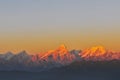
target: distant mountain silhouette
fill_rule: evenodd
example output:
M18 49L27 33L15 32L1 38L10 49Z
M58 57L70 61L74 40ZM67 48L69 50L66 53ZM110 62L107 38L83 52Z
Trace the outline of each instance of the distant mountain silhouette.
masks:
M28 54L26 51L22 51L16 54L14 54L10 52L8 52L4 54L0 54L0 70L19 70L36 71L40 71L49 70L53 68L57 68L67 66L67 64L70 68L72 64L70 63L78 63L76 64L84 66L83 62L89 64L86 66L90 66L92 64L97 65L95 64L99 63L98 65L100 64L100 66L105 63L105 62L109 62L111 64L112 62L112 65L109 66L116 65L116 63L119 67L118 63L120 60L120 52L115 52L108 50L101 46L94 47L83 50L84 51L78 50L74 50L76 49L69 51L68 51L66 46L65 45L61 45L60 47L54 50L51 50L44 53L41 53L33 55ZM99 66L95 66L98 67L99 67Z

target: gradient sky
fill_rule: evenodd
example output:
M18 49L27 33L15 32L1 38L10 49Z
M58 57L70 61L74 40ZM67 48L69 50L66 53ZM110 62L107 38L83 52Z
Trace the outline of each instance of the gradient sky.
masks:
M68 48L69 49L83 49L89 47L98 45L102 45L109 49L118 50L120 51L120 0L0 0L0 53L8 51L18 52L24 50L26 50L31 53L36 53L47 50L56 48L57 47L62 44L65 44Z

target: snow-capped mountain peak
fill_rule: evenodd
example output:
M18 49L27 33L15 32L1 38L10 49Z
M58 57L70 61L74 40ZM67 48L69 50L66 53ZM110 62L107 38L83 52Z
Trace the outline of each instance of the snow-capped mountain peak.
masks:
M0 59L1 58L5 60L9 60L15 55L11 52L6 52L8 53L2 54L0 55Z
M106 54L106 49L104 47L100 46L96 46L96 47L89 48L83 51L82 53L82 57L93 56L98 56Z
M117 53L119 52L115 52L108 50L107 51L104 47L100 46L96 46L96 47L89 48L85 50L84 49L81 55L80 53L80 57L86 60L100 61L112 60L116 59L120 59L120 54Z

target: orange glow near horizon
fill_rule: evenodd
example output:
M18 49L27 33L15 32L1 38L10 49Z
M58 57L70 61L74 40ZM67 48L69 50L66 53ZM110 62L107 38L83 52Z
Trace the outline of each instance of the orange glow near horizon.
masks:
M33 36L28 35L24 36L12 36L8 37L8 36L1 37L0 46L0 53L4 53L10 51L14 53L17 53L21 51L25 50L31 54L37 54L35 53L45 52L50 50L54 50L55 49L62 44L65 44L67 46L68 50L74 49L78 49L82 50L87 48L90 47L99 45L103 46L108 49L116 51L120 51L120 45L118 44L120 40L117 36L111 35L113 39L112 40L110 36L108 36L100 34L103 36L98 36L94 34L85 34L87 35L80 34L79 37L74 35L64 35L65 33L62 35L63 34L59 35L49 35L49 37L45 35L43 37L36 35L38 36L33 35Z
M15 46L9 47L9 46L5 48L0 48L0 53L5 53L9 51L15 53L15 54L20 52L24 50L25 50L29 53L31 54L35 54L45 52L52 50L52 51L58 47L59 46L61 45L52 45L51 47L46 45L42 46L38 45L37 46L33 45L34 46L27 46L21 47L23 46L16 48L18 46L14 47ZM73 45L74 46L71 45L67 46L66 44L67 49L70 50L74 49L83 50L89 47L93 47L91 46L83 46L83 45L75 47L77 46ZM119 48L114 48L107 46L104 47L107 49L108 49L116 51L120 51ZM95 46L97 45L92 45Z

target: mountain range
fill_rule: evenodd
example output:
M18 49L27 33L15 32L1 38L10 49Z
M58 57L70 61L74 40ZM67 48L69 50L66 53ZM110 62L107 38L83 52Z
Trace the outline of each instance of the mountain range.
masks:
M37 71L41 71L48 70L53 68L57 68L69 65L75 62L79 62L79 64L83 62L81 61L87 61L85 62L92 61L94 62L103 61L101 62L106 61L111 61L115 60L119 61L120 59L120 52L116 52L109 50L108 50L101 46L98 46L90 48L83 50L73 50L69 51L65 45L61 45L60 47L54 50L51 50L44 53L42 53L31 55L29 54L25 51L20 52L16 54L11 53L13 52L9 52L2 54L0 54L0 70L20 70Z

